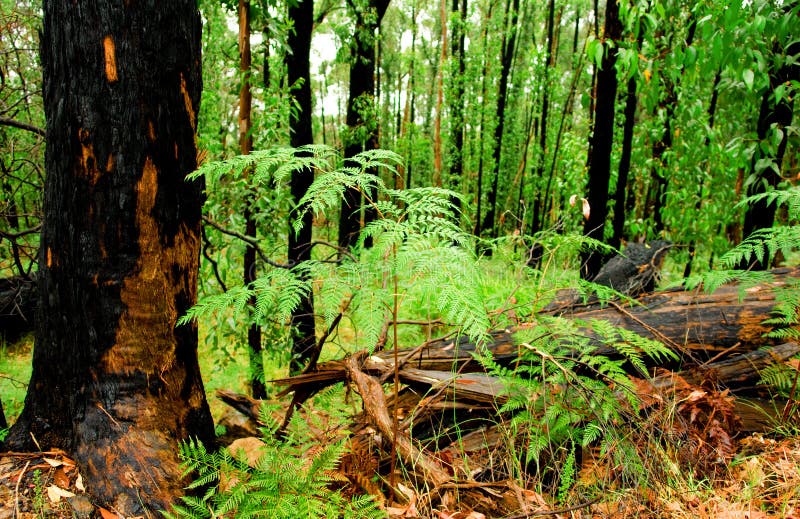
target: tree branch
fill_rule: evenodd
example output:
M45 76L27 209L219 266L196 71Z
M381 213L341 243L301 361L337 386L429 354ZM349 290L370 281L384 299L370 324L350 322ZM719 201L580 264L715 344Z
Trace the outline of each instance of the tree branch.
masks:
M18 121L16 120L3 117L0 117L0 125L13 127L31 132L39 135L43 137L45 136L45 130L39 127Z
M258 240L235 231L230 230L225 228L218 223L205 216L204 215L203 221L224 234L240 239L253 247L261 259L266 263L277 268L290 269L294 267L294 263L280 263L268 258L258 245Z

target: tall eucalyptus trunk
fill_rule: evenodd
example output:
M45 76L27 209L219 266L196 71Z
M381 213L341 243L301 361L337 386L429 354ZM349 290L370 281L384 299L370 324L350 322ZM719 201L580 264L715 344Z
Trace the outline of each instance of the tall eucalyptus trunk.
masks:
M348 0L355 23L351 45L350 78L346 118L349 133L344 145L346 159L366 150L377 149L378 143L377 122L374 116L376 33L384 16L390 0L373 0L363 3L359 0ZM345 249L355 246L361 227L362 194L353 188L345 191L341 207L339 226L339 246ZM375 218L373 209L367 204L364 208L364 226Z

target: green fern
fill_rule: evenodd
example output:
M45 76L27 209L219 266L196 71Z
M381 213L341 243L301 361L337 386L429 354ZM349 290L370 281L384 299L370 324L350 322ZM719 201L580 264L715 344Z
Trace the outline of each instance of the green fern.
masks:
M260 458L250 467L242 452L233 454L227 448L212 453L196 440L182 443L180 454L186 474L194 474L195 478L187 489L197 491L205 489L202 494L183 497L181 502L165 515L171 519L202 519L226 516L240 518L258 517L283 519L340 517L349 518L385 518L372 496L359 496L349 500L339 492L330 488L331 474L336 470L344 445L340 440L320 449L315 447L313 456L308 455L314 442L297 440L301 435L296 432L300 420L293 420L286 440L276 441L274 433L279 425L271 418L270 411L263 405L261 418L267 424L262 430L264 444Z

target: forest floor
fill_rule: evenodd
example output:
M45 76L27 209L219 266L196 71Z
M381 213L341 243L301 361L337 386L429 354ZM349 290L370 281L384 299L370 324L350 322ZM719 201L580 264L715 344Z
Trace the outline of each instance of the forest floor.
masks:
M462 488L463 501L472 503L462 507L459 502L441 503L434 509L424 509L411 502L386 504L390 517L433 517L441 519L480 519L486 517L626 518L702 518L733 519L800 518L800 436L774 439L762 434L753 434L737 440L738 450L732 461L712 480L693 481L690 477L668 481L650 481L647 488L610 489L602 498L573 504L568 498L563 506L553 503L552 499L534 490L517 487L512 483L503 486ZM87 519L91 517L109 519L117 517L112 511L94 505L85 490L73 461L64 452L51 451L31 454L6 454L0 456L0 519L65 518ZM514 515L496 516L480 512L477 504L483 501L506 501L525 502L528 512ZM578 486L592 486L597 475L608 471L601 460L589 458L578 475Z
M692 455L681 444L692 431L668 431L670 419L656 423L650 430L660 438L642 436L636 449L647 476L635 484L621 476L626 467L613 466L610 456L602 456L593 449L584 449L569 489L519 476L494 478L484 485L475 480L462 484L448 483L446 492L440 492L434 500L407 479L396 486L409 492L404 496L393 496L368 482L375 479L368 466L361 466L366 484L351 484L350 492L357 493L372 490L390 517L460 519L543 517L572 518L712 518L727 519L800 518L800 428L770 426L756 433L732 431L716 445L710 441ZM0 453L0 519L33 518L116 518L114 511L99 507L85 491L77 468L68 454L54 449L36 453ZM210 402L216 423L228 424L227 442L254 433L252 425L238 429L230 424L242 424L247 421L213 395L218 389L245 392L245 362L230 362L221 366L217 360L204 360ZM29 339L2 352L0 371L4 405L11 420L20 411L25 389L19 382L29 375L30 343ZM466 455L439 450L439 458L467 474L479 467L500 473L509 451L502 438L489 449L479 448ZM724 392L706 394L688 389L664 407L675 411L683 402L685 415L694 415L694 429L708 435L717 411L684 405L688 402L728 398ZM323 422L341 420L341 412L310 402L300 413L304 422L311 423L310 415ZM374 430L354 422L341 427L356 438L376 437ZM724 463L704 463L710 452L722 445L727 449ZM286 398L275 411L277 417L290 405ZM210 351L200 357L214 359ZM362 407L350 401L350 409ZM494 430L502 430L502 423L498 422ZM675 443L663 441L671 436Z

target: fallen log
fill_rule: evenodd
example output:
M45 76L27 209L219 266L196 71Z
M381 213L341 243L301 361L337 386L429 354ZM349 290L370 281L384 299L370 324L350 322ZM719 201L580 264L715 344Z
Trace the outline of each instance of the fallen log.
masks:
M780 341L764 336L775 327L762 322L770 317L778 301L776 297L779 289L800 278L800 268L772 270L773 280L745 289L734 283L723 286L709 295L700 288L693 290L670 290L645 295L630 303L612 302L604 306L599 303L581 304L551 310L543 315L583 321L602 320L664 344L681 357L682 361L673 367L679 369L686 363L697 365L746 353L763 346L774 345ZM475 358L478 348L466 338L433 340L419 347L399 349L399 369L414 368L422 370L465 373L484 371ZM300 387L314 392L345 379L346 368L344 359L320 363L318 371L272 382L286 387L280 394L286 394ZM520 351L514 333L531 325L520 326L492 332L490 341L483 345L499 364L509 365L519 357ZM367 357L362 368L366 373L381 376L394 368L394 351L385 351ZM596 353L609 355L614 354L613 348L600 347ZM591 329L583 328L582 333L594 338Z
M775 340L766 337L767 333L774 330L775 326L762 322L770 317L778 301L776 297L780 289L800 278L800 267L777 269L770 271L774 280L744 289L739 284L731 283L720 287L712 293L705 293L701 287L691 290L676 289L652 293L642 296L633 304L614 302L604 305L597 302L586 304L574 304L560 308L551 306L547 314L571 319L592 320L603 320L617 326L663 343L678 353L682 352L704 362L721 354L741 354L764 345L777 344Z
M401 432L394 426L385 402L385 395L382 387L376 378L366 374L360 368L357 355L349 359L347 366L349 376L355 385L362 398L367 415L384 436L395 446L399 455L409 466L419 470L426 481L429 481L438 486L450 480L450 476L442 466L415 445L411 438Z

